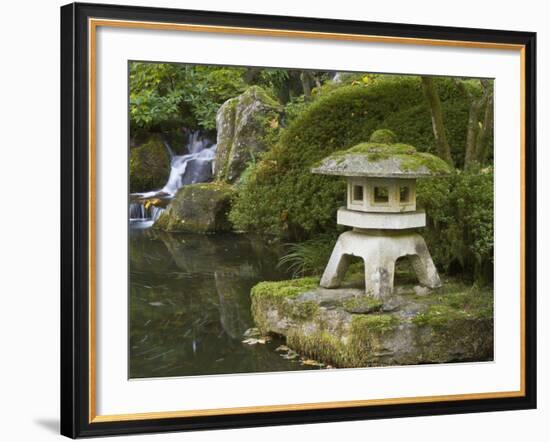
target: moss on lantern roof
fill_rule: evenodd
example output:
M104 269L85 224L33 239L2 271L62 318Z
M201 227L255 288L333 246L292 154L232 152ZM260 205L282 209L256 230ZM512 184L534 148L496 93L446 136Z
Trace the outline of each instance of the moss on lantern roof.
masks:
M378 129L373 132L370 136L369 142L390 144L397 142L397 138L396 134L392 131L388 129Z
M335 152L322 160L312 168L312 173L329 175L410 178L443 175L452 172L450 167L443 159L431 154L417 151L414 146L400 143L387 143L373 141L379 139L388 139L392 138L386 133L381 131L375 131L371 137L371 141L358 144L346 150Z

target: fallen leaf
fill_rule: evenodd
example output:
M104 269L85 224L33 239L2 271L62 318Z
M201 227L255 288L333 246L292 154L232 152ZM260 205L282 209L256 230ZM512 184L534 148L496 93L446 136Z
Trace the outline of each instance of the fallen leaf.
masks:
M243 340L242 343L250 345L254 345L258 343L258 339L254 338L250 338Z
M302 365L315 366L323 366L325 365L315 360L309 359L304 359L306 360L302 360L301 363Z

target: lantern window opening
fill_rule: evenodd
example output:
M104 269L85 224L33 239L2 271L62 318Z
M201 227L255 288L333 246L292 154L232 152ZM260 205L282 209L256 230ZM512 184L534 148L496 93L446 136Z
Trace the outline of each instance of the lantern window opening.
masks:
M354 184L353 186L352 199L353 202L363 202L364 200L364 196L365 192L364 191L364 187L361 185Z
M389 190L387 186L374 186L373 199L375 204L388 204L389 202Z
M408 203L410 200L411 193L408 185L401 185L399 189L399 197L400 203Z

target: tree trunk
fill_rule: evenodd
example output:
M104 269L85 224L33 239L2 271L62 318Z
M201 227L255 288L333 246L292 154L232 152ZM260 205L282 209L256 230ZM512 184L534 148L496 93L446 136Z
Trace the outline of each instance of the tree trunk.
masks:
M494 118L493 93L491 92L487 98L485 105L485 108L483 124L479 131L478 135L476 151L476 159L480 165L484 165L487 159L487 154L488 136L492 133Z
M290 100L290 82L291 81L287 80L282 82L281 83L277 89L277 97L280 102L284 105L288 103Z
M483 88L483 95L479 98L472 98L468 122L464 169L470 169L476 164L482 166L486 160L488 136L492 129L493 123L493 90L490 84L487 80L481 80L481 84ZM483 120L479 119L483 108L484 109Z
M479 99L473 99L470 106L467 130L464 164L464 169L468 169L471 168L476 160L477 143L479 127L479 115L483 104L484 98Z
M247 84L251 84L256 81L256 79L261 70L260 68L250 67L246 70L245 74L244 79Z
M308 102L311 98L311 79L312 81L311 74L308 72L302 72L300 76L300 78L302 85L304 96L304 100Z
M432 125L438 155L450 165L454 167L453 160L451 154L451 150L446 137L440 99L433 82L433 79L429 77L421 77L424 92L429 104L431 113Z

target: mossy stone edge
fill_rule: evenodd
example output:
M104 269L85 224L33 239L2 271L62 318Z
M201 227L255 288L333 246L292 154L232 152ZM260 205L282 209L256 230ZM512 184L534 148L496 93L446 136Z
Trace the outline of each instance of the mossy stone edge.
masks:
M400 306L396 311L385 312L383 306L373 304L371 309L365 308L366 313L350 313L357 305L370 303L350 288L350 296L343 294L340 299L333 302L315 300L315 294L319 293L317 277L311 277L284 281L260 283L251 289L252 314L257 327L265 334L272 333L286 337L287 345L302 355L336 367L344 368L472 361L488 361L493 359L493 329L492 290L472 290L459 283L451 283L445 290L422 296L416 296L412 291L408 294L398 296Z

